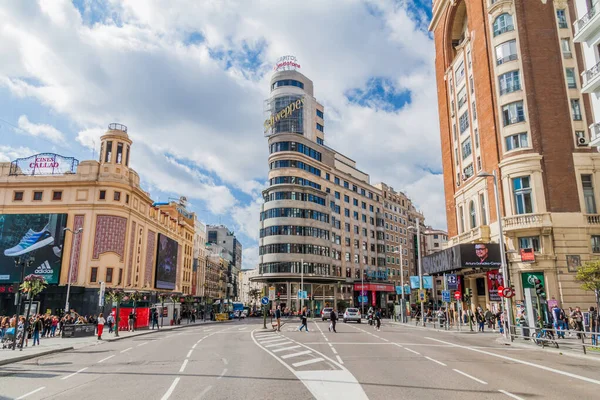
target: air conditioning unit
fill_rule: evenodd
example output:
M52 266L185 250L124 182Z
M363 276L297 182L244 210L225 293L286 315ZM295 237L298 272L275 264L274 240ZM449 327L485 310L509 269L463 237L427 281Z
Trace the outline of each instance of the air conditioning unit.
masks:
M585 147L589 145L589 143L586 137L580 136L581 137L577 137L577 145L580 147Z

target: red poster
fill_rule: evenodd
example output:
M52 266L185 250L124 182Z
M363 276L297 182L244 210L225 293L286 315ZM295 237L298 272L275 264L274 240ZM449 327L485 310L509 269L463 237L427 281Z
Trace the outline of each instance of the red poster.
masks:
M136 315L135 329L149 327L149 308L136 307L135 311ZM123 307L119 309L120 316L119 325L120 330L128 330L128 321L129 315L133 309L129 307ZM116 315L116 310L114 307L112 310L113 315Z
M498 288L503 285L503 278L501 274L499 274L499 270L491 270L487 271L487 284L489 295L489 301L495 301L500 302L501 298L498 293Z

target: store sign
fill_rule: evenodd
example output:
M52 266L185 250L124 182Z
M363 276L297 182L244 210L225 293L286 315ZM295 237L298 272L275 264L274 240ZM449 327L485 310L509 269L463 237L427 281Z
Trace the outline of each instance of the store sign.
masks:
M287 55L279 58L276 62L274 69L276 71L293 70L300 69L301 67L296 57L292 55Z
M523 288L525 289L530 288L534 289L535 287L535 279L539 279L544 287L545 287L545 283L544 274L543 272L532 272L530 273L522 273L522 280Z
M499 302L501 299L499 293L500 288L503 286L503 276L499 272L499 270L489 270L486 274L487 280L489 299L491 301Z
M42 153L26 158L17 159L11 162L10 175L58 175L70 173L75 173L78 165L79 161L72 157L64 157L60 155L52 153Z
M303 97L295 101L290 102L287 106L282 108L280 111L275 114L272 114L270 118L266 119L264 123L264 131L265 133L272 129L275 124L281 120L290 116L291 116L294 111L303 108L305 101L304 97Z
M393 285L389 284L355 284L354 286L354 290L357 291L376 291L391 292L395 292L395 288Z
M522 249L520 250L521 260L523 262L535 262L535 256L534 251L532 248L528 248L526 249Z

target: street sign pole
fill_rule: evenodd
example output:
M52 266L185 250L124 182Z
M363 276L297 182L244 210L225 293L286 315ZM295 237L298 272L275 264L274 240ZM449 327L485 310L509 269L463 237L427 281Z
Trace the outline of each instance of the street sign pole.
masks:
M266 306L267 305L263 304L263 329L266 329ZM264 297L265 293L266 284L263 288L263 295Z

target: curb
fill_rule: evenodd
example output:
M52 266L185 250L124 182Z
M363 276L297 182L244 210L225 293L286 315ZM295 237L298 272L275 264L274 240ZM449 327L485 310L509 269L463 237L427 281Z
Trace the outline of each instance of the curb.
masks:
M103 339L102 342L112 342L142 336L150 334L181 329L195 327L199 327L209 325L213 325L225 323L230 323L235 322L232 320L230 321L225 321L219 322L215 321L198 324L190 324L175 326L173 328L163 329L159 329L153 330L149 329L143 332L136 335L115 337L108 339Z
M4 360L0 360L0 366L10 364L27 360L35 358L53 354L67 351L75 349L71 346L67 347L58 349L50 350L34 354L25 355L9 359Z

